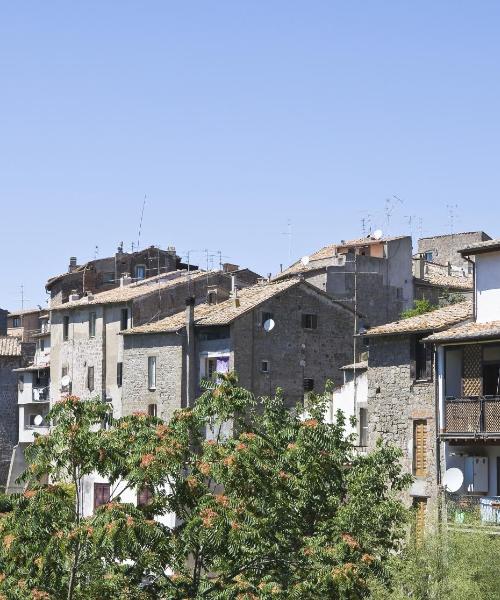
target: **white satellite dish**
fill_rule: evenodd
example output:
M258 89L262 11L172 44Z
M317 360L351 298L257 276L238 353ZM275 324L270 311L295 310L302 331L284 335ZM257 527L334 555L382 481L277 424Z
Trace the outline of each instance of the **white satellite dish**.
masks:
M305 268L309 263L310 261L310 257L306 255L301 258L301 263Z
M271 331L275 326L275 322L272 318L266 320L263 325L264 330L267 332Z
M71 382L69 375L64 375L61 379L61 385L64 387L68 387Z
M379 240L381 239L383 235L383 231L380 229L376 229L378 230L375 230L372 236L374 240Z
M43 419L42 415L38 414L34 417L33 421L35 426L39 426L43 423Z
M446 491L453 493L458 491L461 487L464 480L464 476L462 472L459 468L449 468L445 473L443 480L443 485Z

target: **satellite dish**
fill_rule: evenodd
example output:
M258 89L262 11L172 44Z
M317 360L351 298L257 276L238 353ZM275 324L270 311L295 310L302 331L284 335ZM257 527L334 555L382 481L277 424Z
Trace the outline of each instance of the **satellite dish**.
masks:
M458 491L461 487L464 480L464 476L462 472L459 468L449 468L445 473L443 480L443 485L446 491L453 493Z
M61 385L64 387L68 387L71 382L69 375L64 375L61 379Z
M375 230L372 236L375 240L379 240L382 238L383 234L382 230L380 229L376 229L378 230Z
M266 320L263 325L264 330L267 332L271 331L275 326L275 322L272 318Z
M43 423L43 419L42 415L38 414L34 417L33 421L35 426L39 426Z
M310 261L310 257L306 255L301 258L301 263L305 268L309 263Z

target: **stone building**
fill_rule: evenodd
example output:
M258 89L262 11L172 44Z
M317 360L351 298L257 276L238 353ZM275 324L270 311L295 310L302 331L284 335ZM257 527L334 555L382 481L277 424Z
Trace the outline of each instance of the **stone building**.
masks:
M119 334L133 327L154 322L179 311L185 304L185 297L194 297L195 303L218 302L228 298L232 290L237 290L255 282L259 276L248 269L239 269L228 273L221 271L174 271L133 283L123 277L121 287L96 294L88 294L81 298L73 294L67 303L55 306L51 309L50 398L52 403L65 393L71 393L82 398L100 397L112 405L114 416L118 418L124 414L122 402L123 362L123 336ZM90 514L94 507L97 490L107 489L108 483L96 475L85 479L84 500L84 514Z
M357 298L357 309L372 326L392 321L398 318L402 311L412 306L414 298L412 268L412 240L410 236L401 236L380 238L368 237L327 246L295 263L274 278L278 280L301 274L305 280L329 294L333 299L341 301L353 308L355 294Z
M76 257L70 257L68 272L50 278L46 285L46 290L50 295L50 302L53 307L68 301L71 294L83 295L88 292L95 293L109 290L119 286L122 277L126 276L135 282L165 273L185 269L187 265L183 263L173 247L163 250L154 246L139 251L128 253L123 251L123 245L120 245L114 256L92 260L78 266ZM196 265L191 267L193 271L197 269Z
M34 345L30 343L23 343L17 337L3 336L0 340L0 491L5 491L12 451L18 440L18 411L17 407L18 385L18 378L15 369L27 364L33 355Z
M458 469L461 474L461 485L456 490L454 515L460 520L467 509L472 511L482 524L500 524L500 513L498 509L500 502L500 239L474 244L462 250L462 257L475 259L475 282L473 315L468 321L426 337L425 342L436 346L438 359L438 391L439 435L442 447L442 475L450 468Z
M129 414L135 411L146 411L168 420L176 409L191 405L201 392L200 381L204 378L214 378L217 373L235 370L241 385L258 396L273 394L277 387L281 387L288 405L293 406L304 401L304 394L312 390L322 392L328 379L339 382L344 379L341 368L353 355L353 314L351 310L308 283L295 277L279 281L258 283L217 305L188 305L185 311L154 323L124 331L123 412Z
M18 442L13 449L7 482L7 493L22 492L22 484L17 483L18 478L26 468L24 453L27 446L34 441L34 433L42 434L48 432L48 424L46 417L50 407L50 326L48 312L40 318L40 331L32 336L36 345L33 361L13 370L17 377Z
M7 334L7 319L8 311L0 308L0 336L6 336Z
M405 471L414 475L415 480L407 498L425 514L427 503L436 500L439 469L439 448L436 444L437 434L435 358L432 346L421 341L432 333L441 331L471 318L473 303L466 301L429 312L425 314L369 329L366 333L369 343L368 374L368 444L371 449L379 438L395 445L403 452L402 463Z
M41 322L48 314L47 310L43 310L42 308L33 308L9 312L7 318L7 335L17 337L22 341L27 342L34 342L36 335L41 331Z
M444 267L450 269L449 275L472 274L472 269L471 264L460 254L460 250L468 246L492 239L489 235L482 231L476 231L442 235L420 238L418 241L418 256L423 256L426 262Z

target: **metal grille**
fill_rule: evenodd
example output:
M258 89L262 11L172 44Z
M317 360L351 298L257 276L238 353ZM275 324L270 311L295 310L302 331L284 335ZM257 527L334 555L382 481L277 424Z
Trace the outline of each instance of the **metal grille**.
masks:
M486 398L484 401L484 426L486 432L492 432L496 433L500 432L500 399L496 398Z
M446 428L448 432L461 433L481 431L481 408L479 400L460 399L458 400L448 400L446 404Z
M482 350L480 345L468 345L464 347L463 354L463 396L479 396L482 392Z

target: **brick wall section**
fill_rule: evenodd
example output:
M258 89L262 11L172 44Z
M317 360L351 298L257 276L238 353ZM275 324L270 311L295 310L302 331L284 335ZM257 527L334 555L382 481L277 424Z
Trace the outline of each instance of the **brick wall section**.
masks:
M4 491L7 480L12 451L18 440L18 418L17 395L17 383L18 375L11 370L22 366L22 357L0 357L0 491Z
M395 445L403 451L402 461L405 472L413 473L413 420L418 419L427 419L427 476L424 480L416 481L410 493L406 495L407 499L411 496L425 496L434 501L436 494L436 455L435 382L415 383L410 375L410 338L401 336L381 338L371 338L370 343L368 380L369 445L373 448L378 438Z

